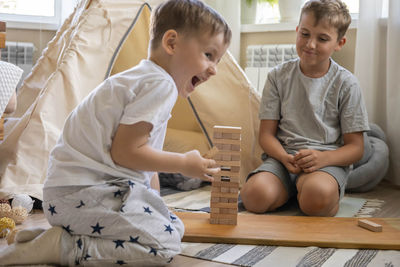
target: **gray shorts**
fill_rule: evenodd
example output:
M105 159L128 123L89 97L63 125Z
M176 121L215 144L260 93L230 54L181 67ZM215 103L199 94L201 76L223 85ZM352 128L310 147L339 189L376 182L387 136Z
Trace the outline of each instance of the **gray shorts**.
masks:
M262 164L256 169L249 174L246 181L251 178L251 176L259 172L269 172L275 175L280 179L287 191L290 198L291 197L298 193L297 192L296 184L298 179L299 174L294 174L290 173L282 163L275 159L264 154L263 153L262 159L264 160ZM344 197L345 187L347 182L349 171L349 167L327 166L318 170L325 172L329 174L335 178L338 184L340 192L340 198Z

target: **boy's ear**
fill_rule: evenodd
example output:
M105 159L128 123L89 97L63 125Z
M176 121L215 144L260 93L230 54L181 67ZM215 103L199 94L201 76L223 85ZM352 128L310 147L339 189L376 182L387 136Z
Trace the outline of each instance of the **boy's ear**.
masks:
M167 31L164 33L161 43L162 41L162 46L167 53L167 54L171 55L174 54L178 38L178 34L175 30L171 29Z
M336 46L335 51L337 51L341 50L341 49L344 45L346 42L346 37L344 36L338 41L337 48Z

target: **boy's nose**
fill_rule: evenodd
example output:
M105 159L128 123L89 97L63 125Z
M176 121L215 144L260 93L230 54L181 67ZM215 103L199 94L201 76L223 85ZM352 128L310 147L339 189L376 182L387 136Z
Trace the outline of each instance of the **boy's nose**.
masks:
M217 68L216 64L214 65L210 65L208 69L207 70L209 75L215 75L217 72Z
M315 40L311 38L310 38L307 43L307 46L311 48L315 48Z

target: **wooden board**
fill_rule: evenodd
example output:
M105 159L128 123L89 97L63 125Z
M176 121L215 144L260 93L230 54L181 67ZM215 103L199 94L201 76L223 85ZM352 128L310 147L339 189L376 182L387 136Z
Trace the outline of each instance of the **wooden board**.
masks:
M391 249L400 250L400 218L367 218L383 226L383 232L372 232L358 226L358 218L307 217L305 216L282 216L266 215L238 214L237 225L217 225L209 223L209 213L202 213L176 212L176 214L183 222L185 226L185 233L182 241L189 242L227 243L240 244L266 245L289 246L311 246L341 248Z

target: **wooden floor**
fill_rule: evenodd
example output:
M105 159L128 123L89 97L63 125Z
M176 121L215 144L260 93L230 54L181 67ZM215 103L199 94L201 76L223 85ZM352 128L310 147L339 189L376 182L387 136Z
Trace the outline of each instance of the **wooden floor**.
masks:
M369 192L363 193L357 193L347 194L348 196L364 198L369 199L375 199L384 200L385 202L384 206L373 216L383 218L388 217L400 217L400 188L392 185L385 181L384 181L375 188ZM222 266L232 266L225 264L217 263L204 260L201 260L189 257L179 255L174 258L174 260L167 266L172 267L183 266L200 267L204 267L209 266L213 267ZM22 224L18 226L19 229L33 227L42 227L46 228L50 226L49 225L44 217L43 213L41 211L35 210L35 212L29 216L27 221ZM0 249L7 246L5 238L0 239Z
M359 193L345 194L352 197L358 197L368 199L377 199L385 201L384 205L379 211L374 214L374 217L387 218L393 217L398 219L400 216L400 186L395 186L386 181L383 181L371 191L364 193Z

